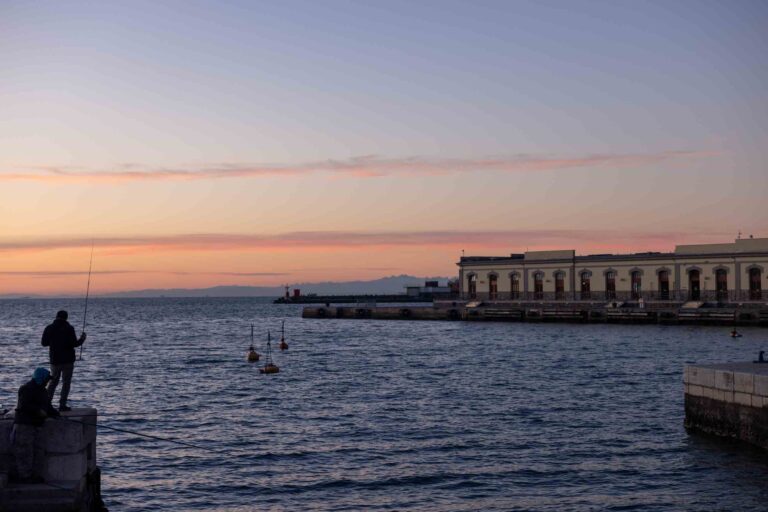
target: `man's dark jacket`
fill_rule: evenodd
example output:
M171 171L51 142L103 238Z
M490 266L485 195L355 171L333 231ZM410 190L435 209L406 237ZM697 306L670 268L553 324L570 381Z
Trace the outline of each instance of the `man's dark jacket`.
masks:
M52 407L47 393L45 385L37 384L33 379L20 387L18 394L18 400L14 423L38 426L42 425L47 417L57 417L60 415L58 411Z
M74 363L76 359L75 348L83 344L76 335L74 327L65 320L57 318L54 322L46 327L42 336L42 345L50 347L49 349L51 365L62 365Z

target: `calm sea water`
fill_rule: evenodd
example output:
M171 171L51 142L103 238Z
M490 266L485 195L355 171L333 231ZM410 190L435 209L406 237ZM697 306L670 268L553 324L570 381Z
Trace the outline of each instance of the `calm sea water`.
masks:
M75 372L71 403L99 407L101 424L172 438L220 450L221 454L159 442L102 429L98 434L105 500L113 511L368 510L514 511L519 510L768 510L768 456L744 447L686 434L683 428L682 364L752 360L760 349L768 349L768 329L744 329L744 338L730 339L727 328L395 321L301 320L298 306L269 304L253 299L94 299L89 305L89 340ZM13 407L17 390L35 366L46 363L47 352L39 343L41 332L59 308L67 308L79 332L83 301L41 300L0 300L0 403ZM274 354L282 373L265 377L244 360L251 322L256 326L258 349L263 352L267 329L278 330L285 319L290 351Z

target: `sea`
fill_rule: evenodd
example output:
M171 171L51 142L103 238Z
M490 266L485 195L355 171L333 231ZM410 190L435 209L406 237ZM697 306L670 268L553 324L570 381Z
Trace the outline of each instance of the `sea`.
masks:
M682 371L685 364L753 360L760 349L768 350L768 329L743 328L743 338L731 338L726 327L301 319L301 305L276 305L254 298L160 298L152 299L93 299L88 303L87 342L75 369L70 405L99 408L99 424L132 433L99 428L98 453L104 502L113 511L574 511L768 511L768 455L746 445L685 433ZM0 405L15 408L17 388L29 379L35 366L47 364L47 350L40 345L41 332L60 309L67 309L78 333L82 328L83 300L0 300ZM279 374L263 376L245 357L253 324L255 349L264 355L269 332ZM193 447L142 437L133 432L183 441ZM276 350L283 324L288 351Z

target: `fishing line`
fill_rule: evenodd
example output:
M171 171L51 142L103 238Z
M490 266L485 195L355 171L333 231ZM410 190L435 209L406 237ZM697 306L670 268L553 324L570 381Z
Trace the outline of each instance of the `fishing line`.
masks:
M181 445L220 454L225 452L215 449L194 444L163 437L140 433L135 431L108 426L102 424L90 423L72 419L61 416L59 419L84 425L100 428L104 428L115 431L148 438L167 442Z

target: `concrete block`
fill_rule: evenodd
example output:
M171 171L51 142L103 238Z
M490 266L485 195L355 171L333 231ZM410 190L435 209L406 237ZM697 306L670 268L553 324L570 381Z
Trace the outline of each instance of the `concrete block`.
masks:
M44 445L46 452L56 454L70 454L79 452L85 447L83 432L83 427L80 423L69 422L65 420L47 420L44 425L43 432Z
M704 388L701 386L697 385L689 384L687 393L692 396L704 396Z
M719 389L715 389L714 399L723 402L732 403L734 400L733 396L735 392L731 391L727 391Z
M687 366L684 366L683 380L684 384L688 384L689 382L689 372L690 366L686 365Z
M716 392L717 394L717 390L714 388L705 387L701 387L702 392L701 396L712 399L717 399Z
M747 406L751 406L752 403L751 394L736 392L734 392L733 399L734 403Z
M754 374L748 373L734 372L734 390L735 392L752 394L754 390Z
M69 420L83 428L83 439L81 448L91 443L95 443L96 439L96 426L98 422L97 410L93 408L74 408L72 411L63 413L62 416L65 420Z
M4 420L0 422L0 454L6 453L10 453L12 450L10 440L10 434L13 427L13 422L11 421Z
M734 391L734 374L732 371L722 370L714 370L715 385L714 386L715 388L727 391Z
M86 449L87 467L89 472L95 470L97 466L96 449L97 445L95 441L94 443L87 445Z
M10 473L15 470L15 458L13 454L8 453L0 454L0 473Z
M715 387L714 380L714 369L703 368L694 366L688 366L688 383L708 387Z
M86 474L87 470L86 452L82 451L76 454L54 455L47 455L43 477L47 480L79 480Z
M768 399L765 398L761 396L752 394L754 395L750 395L751 397L751 406L757 408L768 407Z
M768 375L754 375L753 381L754 385L753 394L760 395L764 397L768 397Z

